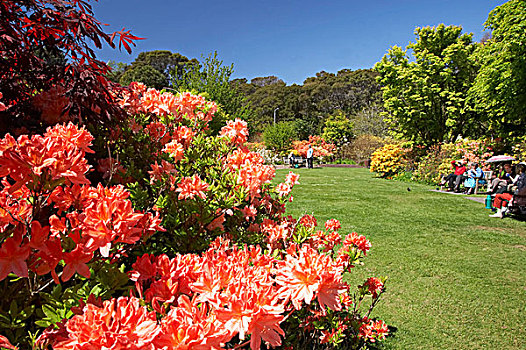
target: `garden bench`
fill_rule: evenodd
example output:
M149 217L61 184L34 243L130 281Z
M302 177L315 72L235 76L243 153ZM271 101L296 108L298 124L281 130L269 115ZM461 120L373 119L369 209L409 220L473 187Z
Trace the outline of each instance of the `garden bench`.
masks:
M298 167L307 166L306 162L306 158L300 157L295 156L294 159L294 165ZM288 157L284 157L284 164L289 164L290 166L290 160Z

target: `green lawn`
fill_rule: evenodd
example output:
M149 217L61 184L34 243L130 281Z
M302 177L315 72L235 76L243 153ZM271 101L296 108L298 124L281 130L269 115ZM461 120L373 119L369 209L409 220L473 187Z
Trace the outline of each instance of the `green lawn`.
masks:
M387 343L388 349L526 349L526 223L508 218L503 219L489 218L483 204L468 200L461 196L430 192L428 186L374 178L368 169L345 168L295 169L300 175L300 183L293 191L294 201L288 205L288 213L298 216L304 213L314 213L320 224L331 218L340 219L343 234L354 231L366 235L373 245L364 266L355 268L352 280L356 285L366 276L388 276L387 292L374 314L398 329ZM289 170L278 170L277 179L282 180Z

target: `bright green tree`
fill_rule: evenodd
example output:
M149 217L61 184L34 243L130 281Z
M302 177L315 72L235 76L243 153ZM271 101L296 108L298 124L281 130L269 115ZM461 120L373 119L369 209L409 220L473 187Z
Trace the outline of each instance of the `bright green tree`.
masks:
M182 74L177 70L171 72L171 80L173 84L180 91L191 91L205 95L209 99L217 103L220 109L215 118L210 124L211 129L216 132L223 126L226 120L237 118L245 120L249 120L252 112L248 105L244 103L245 98L236 85L231 83L230 79L234 71L233 64L229 65L223 65L223 61L219 60L216 52L207 57L199 64L189 66L189 69L183 70Z
M379 74L378 81L382 86L386 120L395 135L424 144L429 144L453 140L459 136L469 136L482 128L477 116L466 103L467 93L476 74L476 66L470 58L476 46L472 42L472 34L463 34L461 27L441 24L435 27L415 28L416 42L408 44L406 50L394 45L375 67Z
M297 140L296 124L293 122L280 122L275 124L268 126L263 133L263 137L266 147L278 153L284 152L290 149L292 145L292 141Z
M470 97L477 110L485 113L488 117L488 126L495 136L507 137L524 135L526 128L526 0L511 0L491 11L485 24L486 28L492 31L491 38L480 45L474 55L479 62L481 67L470 91Z
M351 141L354 136L353 129L353 124L351 120L349 120L341 110L337 110L334 114L330 116L325 120L325 124L322 137L326 142L334 144L337 148L339 156L341 154L341 147Z

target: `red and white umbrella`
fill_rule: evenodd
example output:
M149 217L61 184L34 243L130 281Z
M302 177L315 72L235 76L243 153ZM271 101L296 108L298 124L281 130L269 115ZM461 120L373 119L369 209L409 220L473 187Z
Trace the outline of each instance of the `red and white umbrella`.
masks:
M486 159L486 163L492 163L505 162L517 160L514 157L505 155L498 155L492 157L487 160Z

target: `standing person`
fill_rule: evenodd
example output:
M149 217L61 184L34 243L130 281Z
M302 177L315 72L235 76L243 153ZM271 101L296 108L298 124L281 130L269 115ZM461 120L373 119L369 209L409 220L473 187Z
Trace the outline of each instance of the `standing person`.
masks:
M308 168L312 169L313 167L313 150L311 145L310 144L307 153L307 162Z

